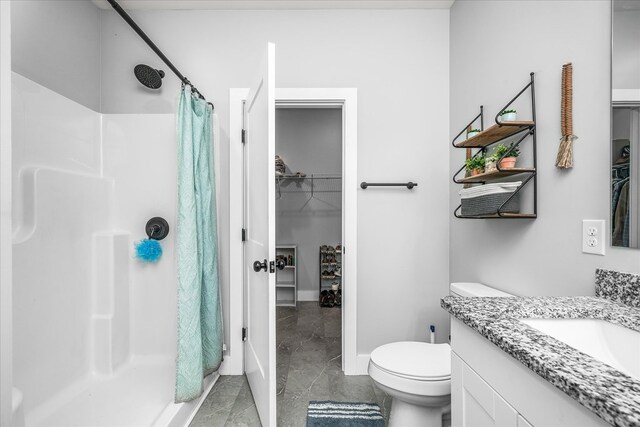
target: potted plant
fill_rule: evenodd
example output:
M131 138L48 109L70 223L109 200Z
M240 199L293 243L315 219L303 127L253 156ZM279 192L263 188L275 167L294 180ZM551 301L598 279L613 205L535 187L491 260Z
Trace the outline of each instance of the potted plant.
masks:
M500 113L500 117L501 121L516 121L517 113L518 112L514 109L506 109Z
M466 170L471 173L472 177L483 173L485 166L485 157L482 155L478 155L470 158L465 161Z
M471 129L467 131L467 139L469 139L475 136L481 132L481 130L479 129Z
M495 155L495 154L490 156L486 157L485 162L485 173L487 173L492 172L497 170L496 163L497 165L497 159L498 159Z
M512 144L508 146L503 144L499 144L494 151L493 155L499 162L499 169L510 169L515 168L516 160L520 153L518 147Z

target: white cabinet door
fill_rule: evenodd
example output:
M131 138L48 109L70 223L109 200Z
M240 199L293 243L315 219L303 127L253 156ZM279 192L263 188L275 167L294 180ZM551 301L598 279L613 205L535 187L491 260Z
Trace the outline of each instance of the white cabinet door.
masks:
M452 427L518 427L518 412L506 402L500 395L454 353L452 353Z

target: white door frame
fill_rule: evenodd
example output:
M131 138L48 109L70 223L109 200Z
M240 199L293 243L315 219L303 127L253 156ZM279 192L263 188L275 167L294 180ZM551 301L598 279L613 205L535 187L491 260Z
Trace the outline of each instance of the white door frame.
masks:
M357 188L357 88L277 88L276 93L276 106L307 108L341 108L343 116L343 141L342 172L343 180L342 205L343 241L343 281L345 285L343 292L342 328L343 370L346 375L356 375L362 373L357 364ZM221 368L221 375L237 375L243 373L244 359L241 331L244 317L243 274L243 248L241 238L243 223L243 152L241 139L243 102L247 99L249 90L242 88L231 88L230 93L230 136L229 160L230 204L230 259L229 326L230 334L225 360Z
M0 407L0 425L12 425L12 374L13 370L12 359L12 240L11 210L12 190L11 93L11 29L10 14L11 1L0 1L0 151L0 233L2 237L0 241Z

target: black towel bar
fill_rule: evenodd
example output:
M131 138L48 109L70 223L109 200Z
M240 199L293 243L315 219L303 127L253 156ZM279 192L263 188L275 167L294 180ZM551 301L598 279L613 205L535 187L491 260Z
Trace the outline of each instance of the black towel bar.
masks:
M419 184L414 182L398 183L371 183L363 182L359 185L362 189L366 189L371 186L388 187L405 187L408 189L412 189Z

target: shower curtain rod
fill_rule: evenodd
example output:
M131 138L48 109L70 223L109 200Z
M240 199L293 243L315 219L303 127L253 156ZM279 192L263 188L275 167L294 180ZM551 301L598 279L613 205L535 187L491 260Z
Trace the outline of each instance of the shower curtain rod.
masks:
M185 85L190 85L192 92L196 93L200 99L206 100L205 98L191 82L178 70L164 54L146 34L122 7L118 4L116 0L107 0L112 7L147 44L156 54L173 72L182 82ZM214 105L210 102L208 102L213 109Z

